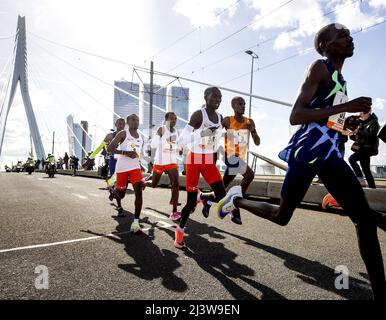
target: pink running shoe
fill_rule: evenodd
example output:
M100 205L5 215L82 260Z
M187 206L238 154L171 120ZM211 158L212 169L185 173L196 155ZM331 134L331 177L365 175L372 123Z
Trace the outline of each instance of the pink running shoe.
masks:
M175 221L180 219L181 217L181 212L175 211L173 212L171 212L170 217L171 220Z

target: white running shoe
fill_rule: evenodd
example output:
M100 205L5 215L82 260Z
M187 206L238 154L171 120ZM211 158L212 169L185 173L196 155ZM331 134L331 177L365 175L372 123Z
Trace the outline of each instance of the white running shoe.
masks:
M235 186L231 188L230 188L228 192L225 197L218 202L217 209L217 213L220 219L222 219L236 208L233 202L234 198L239 197L243 198L242 193L242 191L241 186Z

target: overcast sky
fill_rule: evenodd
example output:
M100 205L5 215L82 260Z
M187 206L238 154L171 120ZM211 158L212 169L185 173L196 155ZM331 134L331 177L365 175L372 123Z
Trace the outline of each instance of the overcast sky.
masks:
M0 104L4 101L4 89L10 73L9 60L12 54L18 14L26 17L28 53L28 73L31 98L46 151L51 152L52 130L56 136L56 156L68 150L65 116L73 112L77 121L88 120L90 133L95 136L97 146L111 127L113 104L113 81L121 79L140 81L131 67L84 54L46 41L39 37L70 47L148 68L152 59L156 70L242 91L249 92L251 59L244 51L250 48L260 56L255 63L253 94L293 103L307 67L319 57L312 48L314 34L322 26L331 22L341 22L354 31L365 30L354 35L355 55L346 61L342 72L348 83L349 99L364 95L373 97L373 108L382 123L386 120L385 76L386 72L386 22L386 0L357 1L353 0L292 0L144 0L140 1L122 0L0 0L0 79ZM278 152L285 147L294 129L289 124L290 107L253 99L252 115L262 142L257 151L276 160ZM25 159L30 148L28 124L19 91L9 114L0 165ZM181 85L190 87L190 114L202 105L205 86L181 80ZM230 100L235 95L223 90L223 100L219 110L225 116L231 114ZM380 154L372 160L372 164L386 164L386 145L381 142ZM156 76L154 81L164 86L174 79ZM148 83L150 74L138 72L142 80ZM107 85L92 77L97 77L111 85ZM376 27L365 29L379 23Z

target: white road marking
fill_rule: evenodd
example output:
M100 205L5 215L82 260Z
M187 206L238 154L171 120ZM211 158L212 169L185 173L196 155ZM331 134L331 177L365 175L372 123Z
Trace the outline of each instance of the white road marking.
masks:
M99 195L97 194L92 193L88 193L88 195L95 197L99 197Z
M112 234L108 234L99 236L95 236L84 238L69 240L65 241L42 244L27 246L0 250L0 253L4 253L7 252L24 250L31 249L47 247L59 245L72 243L84 241L94 240L102 238L111 236L114 237L118 235L127 233L130 231L125 231L127 232L123 232Z
M141 213L147 215L149 215L155 217L159 219L169 219L166 217L161 215L154 212L148 211L146 210L142 210Z
M106 234L98 236L95 236L84 238L69 240L57 242L42 244L26 246L0 250L0 253L3 253L17 251L32 249L48 247L73 243L86 241L95 240L108 237L116 237L120 235L130 233L130 231L125 231L123 232ZM146 215L152 216L158 219L168 219L168 217L163 216L154 212L143 210L142 213ZM157 221L156 224L157 224L156 228L171 228L174 226L164 221ZM87 199L87 197L77 194L73 193L71 194L82 199ZM152 227L147 227L142 229L143 233L149 231Z
M95 236L84 238L69 240L57 242L42 244L26 246L0 250L0 253L4 253L24 250L40 248L48 247L67 244L86 241L101 239L101 238L114 237L116 238L117 236L125 234L130 233L130 231L122 231L124 232L106 234L98 236ZM157 225L159 225L159 228L169 228L174 227L168 223L164 221L157 221ZM150 230L151 228L152 227L142 228L142 232L146 232Z
M81 199L87 199L87 197L79 194L73 193L71 194Z

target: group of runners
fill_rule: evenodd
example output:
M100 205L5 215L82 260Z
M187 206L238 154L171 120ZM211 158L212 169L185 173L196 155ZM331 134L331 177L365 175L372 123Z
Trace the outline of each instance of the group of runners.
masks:
M156 187L163 173L168 172L172 188L170 203L172 207L170 218L178 222L175 232L174 244L176 248L185 249L185 227L191 213L195 211L198 204L202 203L202 214L207 218L213 202L217 203L216 211L221 220L229 214L234 223L241 224L240 209L283 226L288 224L296 208L304 197L314 177L318 176L355 225L361 257L366 266L375 299L386 299L386 286L383 260L376 227L386 230L386 216L370 208L361 185L337 146L340 136L347 133L343 128L344 113L368 112L371 108L371 98L365 97L347 100L346 83L341 72L345 59L353 56L354 46L350 31L342 25L335 23L326 26L317 32L315 39L315 49L324 58L315 61L308 69L290 114L290 124L301 126L292 137L287 147L279 153L279 157L289 163L282 189L280 204L276 205L260 201L245 199L245 192L255 176L245 160L250 136L256 145L261 144L253 120L244 116L245 102L241 96L232 99L233 116L223 118L217 111L222 99L221 91L215 87L207 88L204 93L205 106L193 113L188 123L179 135L175 127L178 116L172 112L166 113L164 123L157 131L152 140L152 146L156 151L151 182L143 179L139 160L144 154L144 136L138 131L139 119L135 113L127 117L127 130L123 118L116 121L116 132L107 136L105 142L112 161L116 161L115 171L116 177L115 188L111 189L110 200L117 199L119 216L123 214L122 203L129 180L133 186L135 194L135 216L130 230L135 233L141 233L139 221L145 187ZM179 193L177 155L185 145L189 145L185 168L187 200L180 213L178 209ZM223 178L216 165L219 150L224 129L225 129L225 158L226 170ZM199 190L198 185L200 174L208 184L213 192L204 193ZM242 182L226 191L227 187L237 174L243 175Z

